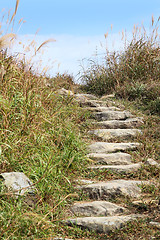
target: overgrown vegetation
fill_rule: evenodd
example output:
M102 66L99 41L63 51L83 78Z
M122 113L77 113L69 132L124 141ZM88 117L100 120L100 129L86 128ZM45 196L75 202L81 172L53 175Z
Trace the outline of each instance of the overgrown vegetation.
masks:
M38 190L37 195L38 200L33 203L34 207L29 215L39 214L40 219L46 215L50 215L46 218L60 219L65 203L59 207L55 207L60 201L73 191L70 179L80 174L85 164L85 148L80 131L80 127L85 119L85 112L81 110L71 97L62 97L55 93L56 89L45 86L45 79L42 77L38 77L29 71L25 72L23 69L24 63L18 64L13 57L8 57L5 52L1 51L0 54L1 67L3 66L5 73L1 78L0 91L0 144L1 148L0 169L1 172L16 171L24 172L35 184ZM1 206L4 210L1 214L1 236L5 239L14 231L16 235L21 237L31 235L39 237L42 235L38 232L42 226L40 223L38 230L32 217L30 218L27 213L29 207L24 204L22 199L15 200L9 196L5 196L5 192L1 191ZM51 227L49 222L46 230ZM17 214L20 210L21 214Z
M6 189L3 189L0 183L0 205L1 210L0 219L0 239L32 239L49 236L54 233L62 231L55 222L59 222L65 215L66 207L68 199L73 199L78 196L74 194L74 190L71 183L72 179L77 178L81 173L87 161L85 161L85 145L82 140L82 136L81 132L85 118L85 112L81 110L78 105L71 96L63 97L56 93L57 88L62 87L62 83L66 82L68 77L68 89L73 84L72 77L65 75L59 75L54 80L52 86L47 85L49 80L43 76L38 76L31 69L27 70L25 60L19 62L16 57L7 55L6 42L8 36L12 37L13 35L4 35L0 39L0 173L4 172L17 171L25 173L33 182L37 190L35 197L30 199L23 197L16 198L10 194L7 194ZM9 23L11 23L16 13L19 1L17 1L16 9Z
M52 239L57 236L88 240L123 239L151 239L152 235L157 240L160 236L156 229L148 226L147 220L127 224L123 229L106 234L99 234L86 230L65 226L61 221L70 216L69 207L75 200L83 200L88 197L79 194L75 190L76 179L84 177L88 179L108 180L121 178L128 179L140 179L157 181L160 177L158 167L145 166L136 173L125 175L116 174L110 171L87 171L86 148L83 137L87 129L88 112L79 108L72 96L61 97L56 90L62 87L72 90L78 88L74 84L73 79L70 75L64 74L51 78L37 75L26 63L24 58L21 62L14 56L9 56L7 52L8 40L12 40L15 34L11 33L5 35L3 31L0 40L0 173L14 171L24 172L33 182L36 189L36 196L22 196L15 198L12 194L7 192L0 179L0 239ZM92 65L82 77L85 82L84 89L97 95L101 95L115 91L118 97L122 98L127 108L131 107L132 113L139 105L153 114L159 114L159 99L160 67L159 52L157 24L151 39L144 34L138 41L134 32L134 38L124 53L113 53L106 56L106 66ZM146 116L143 128L144 132L143 136L138 136L137 140L143 144L141 148L132 154L135 162L140 161L140 156L143 163L150 156L159 162L159 143L158 116ZM121 204L128 207L133 213L137 212L150 214L151 218L157 216L158 207L151 204L143 203L143 209L133 207L129 199L117 199ZM159 199L159 184L156 188L152 186L144 189L146 196L156 201ZM15 11L8 21L9 25L13 23L19 3L17 0ZM38 49L48 42L46 41L40 45Z
M98 65L93 62L91 62L90 68L83 72L81 80L84 82L83 90L84 89L89 92L94 93L101 96L110 93L115 92L117 97L127 99L130 101L138 101L138 105L141 105L143 109L148 110L152 114L160 114L160 46L159 42L160 38L159 29L159 24L160 18L155 22L152 16L152 26L149 34L144 28L134 27L132 40L130 42L125 48L125 50L121 52L113 52L111 53L107 52L104 65Z

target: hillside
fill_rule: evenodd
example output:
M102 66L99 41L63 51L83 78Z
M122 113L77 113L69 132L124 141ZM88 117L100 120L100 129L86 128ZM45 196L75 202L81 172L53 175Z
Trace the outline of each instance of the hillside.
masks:
M150 239L153 235L157 240L160 235L158 228L148 222L159 222L159 158L159 117L155 115L149 116L140 110L137 111L137 103L119 99L113 96L98 98L90 94L82 94L79 86L73 84L70 77L67 85L67 75L62 75L58 83L54 84L55 79L48 79L34 75L31 71L25 72L22 62L19 66L13 57L8 57L5 52L1 51L1 61L5 74L1 75L1 195L1 239L53 239L59 236L75 239L130 239L134 236L138 239ZM121 194L115 193L118 198L112 193L111 198L102 198L103 201L109 199L110 203L118 204L121 208L121 215L124 207L132 214L146 215L142 219L130 222L120 230L98 233L77 227L67 226L63 220L71 219L77 215L82 217L84 212L80 213L70 209L76 201L91 202L92 193L88 194L89 189L86 184L87 193L83 192L76 187L82 180L87 184L99 182L106 182L120 179L133 181L138 180L142 190L141 198L134 199L139 192L123 196L123 189ZM114 163L113 156L101 156L99 161L97 156L87 156L89 144L99 141L119 144L119 142L127 143L127 140L141 144L136 151L126 148L125 154L121 153L121 148L117 149L122 155L118 163ZM29 178L30 184L24 188L24 192L20 192L14 188L7 189L4 183L5 173L23 172ZM129 111L136 116L141 117L129 122L129 128L141 126L142 134L131 135L131 130L127 136L124 130L128 128L124 119L132 119L132 115L123 110ZM97 135L94 129L102 125L102 129L111 132L103 139L103 134ZM117 127L106 125L119 120L120 135L116 136L114 132ZM61 88L65 80L65 87L71 87L69 91ZM92 115L96 119L100 122L93 125ZM107 163L106 158L112 157L112 164ZM141 181L147 181L147 185L141 185ZM45 83L52 80L52 86ZM117 168L117 164L121 164L121 169ZM107 110L111 116L105 115ZM125 162L129 155L129 163ZM95 163L95 167L87 168ZM103 162L99 169L99 162ZM101 197L95 198L100 201ZM132 191L130 186L128 190ZM20 196L16 197L18 192ZM91 136L88 131L92 132Z
M8 49L3 42L14 35L1 36L0 41L0 207L1 211L0 218L0 239L68 239L103 240L160 239L160 114L160 49L157 32L153 31L150 36L143 35L138 39L134 35L132 41L123 53L113 53L106 55L106 60L104 65L93 64L81 74L82 85L75 84L73 77L68 74L60 74L51 78L36 73L31 67L27 66L25 59L19 60L16 56L8 54ZM154 25L153 21L153 29L157 29L159 21ZM12 17L16 14L16 9Z

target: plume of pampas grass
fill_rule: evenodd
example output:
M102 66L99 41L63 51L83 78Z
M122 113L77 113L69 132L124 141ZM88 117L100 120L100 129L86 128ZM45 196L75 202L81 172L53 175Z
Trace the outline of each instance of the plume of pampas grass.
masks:
M16 3L15 10L11 18L10 23L10 25L13 20L17 12L17 11L19 4L20 0L17 0Z
M7 34L6 34L1 37L0 38L0 49L4 49L2 48L10 46L11 41L14 39L15 39L16 35L17 34L9 33Z
M56 42L56 40L52 38L53 39L49 39L43 42L35 51L35 56L36 54L42 47L50 42Z

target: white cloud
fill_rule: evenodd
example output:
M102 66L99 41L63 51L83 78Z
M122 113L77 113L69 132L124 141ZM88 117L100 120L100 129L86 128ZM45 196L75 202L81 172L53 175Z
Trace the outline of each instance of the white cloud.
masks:
M29 52L25 49L23 45L24 43L26 47L34 38L36 42L36 47L40 46L40 44L48 39L52 38L56 39L56 42L50 43L42 48L41 50L32 60L34 64L40 61L42 62L41 71L44 66L48 66L50 70L46 72L51 76L55 75L57 72L62 73L67 72L76 76L79 71L81 70L80 65L80 60L85 59L95 58L95 54L97 51L99 59L102 59L105 55L107 45L109 51L115 50L119 50L123 48L123 45L121 40L121 36L118 34L113 34L107 37L107 42L104 36L83 36L61 35L54 36L52 35L46 35L42 36L42 35L37 36L31 35L23 36L25 35L18 36L12 51L22 53L21 57L24 53L28 60L34 53L34 48L31 48ZM18 44L20 42L23 44Z

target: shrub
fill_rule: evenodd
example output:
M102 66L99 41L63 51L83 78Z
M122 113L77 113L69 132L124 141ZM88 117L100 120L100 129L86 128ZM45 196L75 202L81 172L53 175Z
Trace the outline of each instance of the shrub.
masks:
M151 106L156 104L157 108L158 99L160 96L160 46L158 40L159 35L158 32L158 26L160 18L158 20L156 24L152 17L152 31L148 36L144 28L140 36L138 34L141 29L135 29L133 33L133 37L130 43L125 48L124 52L113 52L111 53L107 52L105 59L105 64L101 65L97 64L92 61L88 70L82 72L81 80L84 84L83 88L90 93L94 93L101 96L102 95L114 92L116 93L116 95L122 98L126 98L131 101L136 100L140 101L142 105L146 106L146 108L151 109ZM151 113L157 113L160 111L154 110L156 111L151 111Z

